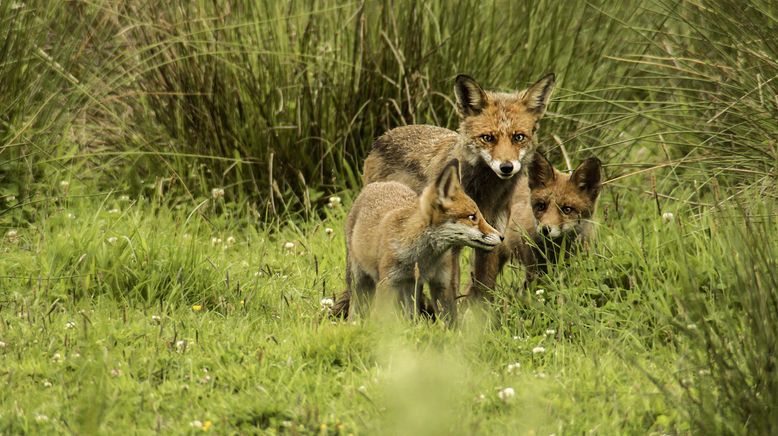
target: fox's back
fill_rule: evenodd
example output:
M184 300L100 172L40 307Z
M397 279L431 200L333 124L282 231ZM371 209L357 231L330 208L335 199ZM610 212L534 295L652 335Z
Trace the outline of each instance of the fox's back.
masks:
M364 166L364 184L380 181L395 181L407 185L418 194L422 192L425 186L429 184L451 158L458 139L458 133L444 128L428 125L409 125L395 128L387 132L376 140Z

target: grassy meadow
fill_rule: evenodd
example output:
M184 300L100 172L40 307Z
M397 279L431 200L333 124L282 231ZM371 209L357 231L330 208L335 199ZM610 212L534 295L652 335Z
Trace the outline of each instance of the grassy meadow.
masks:
M151 2L1 0L0 5L0 381L0 434L218 433L361 434L774 434L778 432L776 354L778 346L778 205L776 201L778 165L778 4L764 0L537 2L483 1L365 1ZM597 210L597 238L589 254L564 260L526 290L520 264L505 269L489 308L462 305L459 328L383 315L353 323L326 317L328 301L344 288L344 218L360 187L361 164L375 136L399 124L428 123L456 129L452 87L455 74L468 73L488 89L518 90L552 70L558 83L540 131L540 147L560 169L594 155L605 162L605 184Z

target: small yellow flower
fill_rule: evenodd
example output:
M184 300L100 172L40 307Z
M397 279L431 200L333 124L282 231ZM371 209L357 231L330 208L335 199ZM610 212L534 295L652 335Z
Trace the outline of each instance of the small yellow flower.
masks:
M202 428L202 430L205 432L209 431L209 430L213 425L212 421L211 420L207 420L203 423Z
M241 301L240 299L240 304L241 306L245 305L245 301L243 298Z
M199 304L196 304L192 306L192 310L196 312L198 312L202 311L203 307L203 306Z

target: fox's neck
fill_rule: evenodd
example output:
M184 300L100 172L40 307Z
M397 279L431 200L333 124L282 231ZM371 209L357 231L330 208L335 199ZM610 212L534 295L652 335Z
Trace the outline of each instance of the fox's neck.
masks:
M400 238L398 246L397 255L399 260L412 266L416 263L419 263L421 269L425 265L435 264L445 252L451 248L452 244L439 232L437 227L430 225L428 218L416 205L410 209L400 216L402 226L405 230Z
M593 224L588 220L583 220L574 231L555 238L548 238L537 235L535 238L535 250L536 258L543 264L555 264L561 256L568 257L575 254L581 250L587 250L590 241L593 236L594 228Z
M461 182L464 190L476 203L487 221L499 230L504 231L507 224L507 215L515 188L519 181L524 175L524 169L519 173L508 179L499 178L488 165L479 159L475 164L468 162L461 162Z

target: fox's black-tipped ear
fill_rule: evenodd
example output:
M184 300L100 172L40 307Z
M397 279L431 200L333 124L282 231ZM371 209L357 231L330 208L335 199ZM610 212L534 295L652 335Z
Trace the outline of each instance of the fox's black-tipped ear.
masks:
M541 188L547 185L555 179L555 174L553 166L550 163L541 153L535 152L528 166L528 182L530 189L534 189Z
M460 187L459 163L458 160L454 159L447 164L436 180L436 186L439 203L444 203L449 200L451 200L456 192Z
M587 159L578 166L573 173L570 180L580 190L586 193L591 199L596 199L599 193L601 184L601 162L597 157L592 157Z
M524 99L526 103L527 110L534 114L540 119L544 114L554 88L555 82L555 77L554 73L550 73L539 80L527 89L524 95Z
M470 116L480 114L486 105L486 94L474 79L464 74L456 76L455 88L455 92L457 100L457 108L463 116Z

